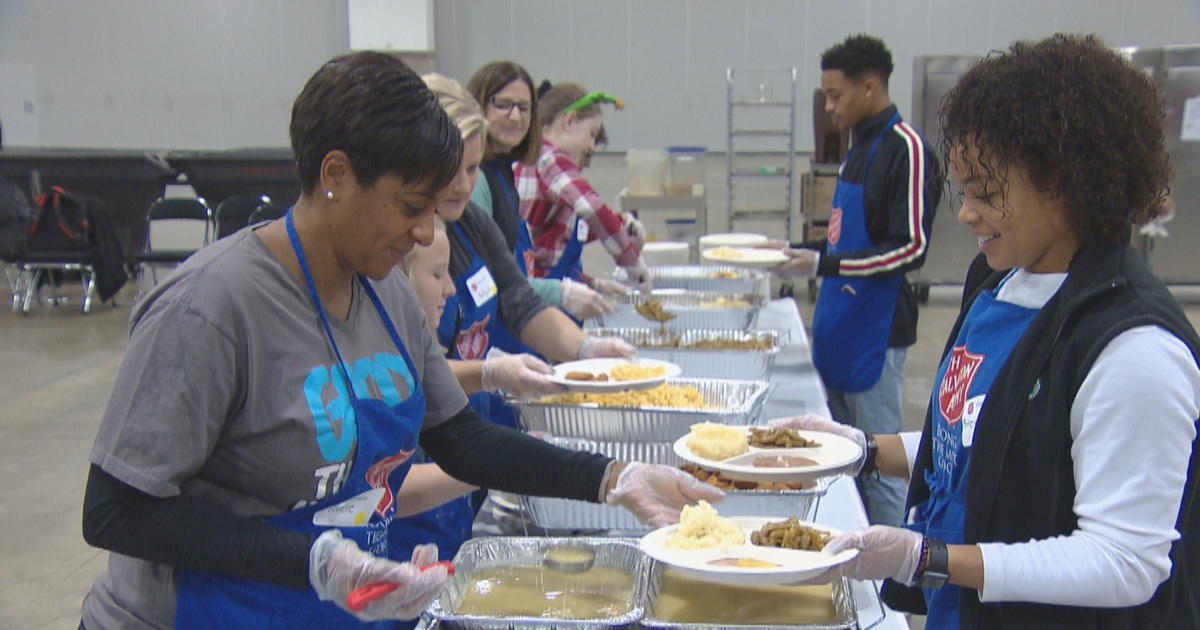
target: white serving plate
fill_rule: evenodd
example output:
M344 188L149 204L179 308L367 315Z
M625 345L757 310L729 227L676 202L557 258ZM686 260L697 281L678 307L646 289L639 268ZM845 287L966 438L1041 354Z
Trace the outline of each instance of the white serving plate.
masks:
M734 480L762 482L798 482L838 473L842 469L858 460L862 455L862 449L856 442L836 434L803 430L798 430L803 437L817 441L820 447L790 448L756 447L751 445L749 452L723 460L711 460L693 453L687 443L689 433L675 440L673 447L674 452L683 459L709 469L717 470ZM754 467L753 460L757 457L770 455L799 456L815 461L813 465L786 467ZM749 436L750 426L734 427L741 429Z
M638 548L656 560L669 565L689 576L704 581L735 585L758 586L796 583L816 577L827 570L842 565L855 557L860 550L849 549L833 554L822 551L806 551L753 545L749 542L751 533L770 523L786 519L767 517L730 517L742 530L746 537L745 544L696 550L673 550L666 547L667 538L681 526L676 524L654 530L640 539ZM779 564L777 567L710 566L709 561L727 557L746 557ZM816 528L836 536L840 531L824 526L801 521L801 524Z
M736 247L750 247L767 242L769 240L766 235L754 233L714 233L701 236L699 240L699 244L700 248L725 246Z
M553 368L553 374L547 377L549 381L566 387L571 391L607 393L629 390L650 389L663 383L669 378L678 377L682 371L679 365L665 361L641 358L631 360L619 358L598 358L556 364ZM610 380L600 382L570 380L564 377L570 372L609 373L616 365L631 363L643 366L661 366L666 368L664 374L651 378L623 381Z
M786 254L779 250L773 249L765 249L750 247L725 247L731 249L740 255L736 258L725 258L715 255L718 247L706 248L702 250L702 258L707 262L757 269L769 269L785 263L789 260Z

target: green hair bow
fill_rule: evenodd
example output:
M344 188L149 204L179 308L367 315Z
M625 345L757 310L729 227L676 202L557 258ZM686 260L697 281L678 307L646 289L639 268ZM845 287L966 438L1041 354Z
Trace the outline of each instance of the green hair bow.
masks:
M596 103L610 103L614 105L617 110L622 110L625 104L623 100L608 93L599 91L594 91L581 98L563 110L564 114L570 112L580 110Z

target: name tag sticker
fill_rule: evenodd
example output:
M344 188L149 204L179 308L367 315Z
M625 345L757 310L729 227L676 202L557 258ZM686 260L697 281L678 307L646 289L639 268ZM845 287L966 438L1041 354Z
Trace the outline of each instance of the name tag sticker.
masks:
M468 277L467 282L468 289L476 305L481 306L497 295L497 288L492 276L487 267L481 267L478 271Z
M962 441L963 447L971 447L973 443L973 436L978 418L986 396L976 396L967 401L963 412Z
M375 488L355 496L341 503L320 510L313 515L313 525L327 527L361 527L367 525L372 514L380 502L385 492L385 488Z

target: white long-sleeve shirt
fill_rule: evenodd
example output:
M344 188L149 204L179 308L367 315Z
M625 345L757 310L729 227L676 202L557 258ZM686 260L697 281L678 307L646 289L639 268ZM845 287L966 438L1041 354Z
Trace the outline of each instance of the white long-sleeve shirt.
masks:
M1170 546L1180 535L1175 529L1200 409L1200 370L1185 343L1158 326L1141 326L1119 334L1102 350L1076 395L1070 413L1071 453L1077 490L1073 508L1078 518L1078 529L1068 535L1019 543L981 543L984 569L984 586L979 595L982 602L1014 601L1096 607L1124 607L1145 603L1171 571ZM1058 291L1067 274L1032 274L1018 269L1002 287L996 299L1039 309ZM917 443L907 435L904 441L911 471Z

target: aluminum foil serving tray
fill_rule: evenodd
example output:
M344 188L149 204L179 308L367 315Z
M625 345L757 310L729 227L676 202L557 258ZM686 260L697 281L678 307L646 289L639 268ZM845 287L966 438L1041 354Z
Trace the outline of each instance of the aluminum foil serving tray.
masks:
M520 423L523 429L557 436L616 442L649 442L670 443L690 431L691 424L709 422L730 425L753 425L759 423L762 408L770 388L769 382L717 379L676 378L667 380L668 384L693 386L698 389L709 408L646 407L637 408L601 407L593 403L576 404L544 403L533 400L509 400L518 412Z
M527 496L522 498L526 510L538 526L548 529L647 531L652 528L642 524L626 509L619 507L566 499ZM794 516L803 520L811 520L815 506L826 493L833 477L817 479L813 487L800 490L727 490L725 500L713 506L724 516L752 516L777 517L781 520ZM602 442L569 438L547 437L548 442L564 448L600 453L623 461L639 461L677 466L683 463L674 453L670 444L658 443L647 444L623 442Z
M751 380L768 380L781 344L786 343L778 330L692 330L678 331L644 328L604 328L588 330L590 335L601 337L618 337L639 348L639 357L668 361L680 365L684 374L690 377L705 378L731 378ZM766 342L771 345L768 350L688 348L692 343L717 340ZM670 343L676 343L678 347L662 347Z
M649 573L646 591L645 614L639 627L660 630L771 630L787 628L793 630L852 630L858 628L858 616L849 581L844 577L833 582L833 599L835 618L831 623L802 625L789 624L785 625L758 624L754 625L685 623L661 620L654 617L655 606L662 587L665 565L654 561Z
M675 314L676 318L665 323L665 329L679 331L696 329L745 330L752 328L759 312L767 301L762 293L730 293L690 291L679 289L656 289L651 294L631 293L609 298L614 310L612 314L588 320L588 327L631 328L657 325L636 312L637 306L650 300L658 301L666 311ZM714 306L722 301L736 300L747 302L747 306L724 307Z
M764 271L737 267L730 265L661 265L649 267L652 285L657 289L682 289L693 291L728 293L755 293L764 295L768 294L770 275ZM622 268L616 267L612 276L621 281L627 281L627 275Z
M475 630L506 630L510 628L564 628L579 630L632 627L643 615L647 577L652 560L638 549L636 541L608 538L484 537L466 541L454 559L456 572L440 595L426 609L427 628L433 623L444 629ZM482 569L518 565L539 565L547 548L561 544L587 545L596 551L594 566L628 570L634 576L630 610L618 616L594 619L561 619L534 617L498 617L458 614L456 610L478 571Z

